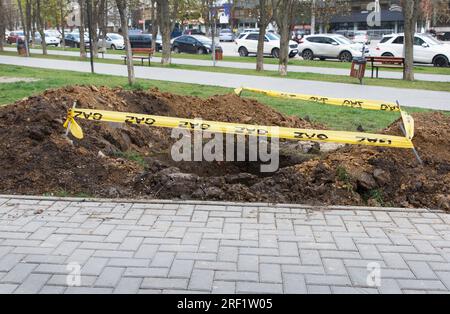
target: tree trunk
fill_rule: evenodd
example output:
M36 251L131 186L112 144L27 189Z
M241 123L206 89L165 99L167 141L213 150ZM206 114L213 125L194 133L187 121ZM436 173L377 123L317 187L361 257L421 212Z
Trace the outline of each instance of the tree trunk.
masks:
M271 19L269 10L267 0L259 0L259 17L260 15L259 24L259 31L257 51L257 56L256 71L264 71L264 49L266 29Z
M45 40L44 25L44 21L42 9L41 4L41 0L36 0L36 15L38 31L40 35L41 39L41 44L43 55L47 55L47 45Z
M77 0L79 1L80 13L80 25L79 29L80 43L80 57L82 58L87 58L86 49L84 37L85 31L84 25L85 27L85 18L84 20L85 14L85 10L84 1L86 0Z
M311 7L311 35L313 35L315 34L316 22L316 0L312 0Z
M158 33L158 26L159 24L158 19L159 21L158 15L159 17L157 10L158 10L156 1L154 0L152 0L151 3L151 11L152 31L152 48L155 52L156 50L156 41Z
M412 0L403 2L404 26L404 53L405 63L404 80L410 81L414 81L414 36L416 29L416 24L418 19L420 6L420 0Z
M19 11L20 18L24 33L24 38L25 44L27 57L31 56L30 55L29 44L29 34L27 25L28 25L26 20L24 16L21 0L17 0L18 7Z
M4 51L5 33L5 23L6 18L5 9L3 3L4 0L0 0L0 51Z
M158 0L158 12L160 17L159 21L162 35L162 52L161 65L170 65L171 61L171 37L172 27L171 29L172 24L170 18L170 13L168 0Z
M61 0L59 1L60 13L61 30L62 40L62 45L63 51L65 48L65 21L64 16L65 18L64 10L65 4L63 0Z
M288 72L287 70L288 66L289 56L290 26L291 28L293 5L295 0L279 0L277 11L277 23L279 28L280 34L280 41L279 64L279 74L282 76L286 76Z
M135 78L133 61L132 56L131 46L129 38L128 23L127 4L126 0L115 0L119 13L121 22L122 36L124 37L126 54L127 58L127 65L128 79L129 85L133 85L135 82Z

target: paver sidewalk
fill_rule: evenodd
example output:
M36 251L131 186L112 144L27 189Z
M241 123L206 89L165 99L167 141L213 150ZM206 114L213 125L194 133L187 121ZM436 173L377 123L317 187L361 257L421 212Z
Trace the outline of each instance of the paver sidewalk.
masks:
M119 202L99 200L88 201L32 197L0 196L0 293L408 293L423 292L450 293L450 214L425 210L347 208L343 207L320 209L305 206L198 202Z

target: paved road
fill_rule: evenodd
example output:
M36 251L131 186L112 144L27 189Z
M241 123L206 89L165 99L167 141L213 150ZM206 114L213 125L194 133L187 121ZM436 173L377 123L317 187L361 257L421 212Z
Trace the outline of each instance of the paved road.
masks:
M292 72L325 74L345 76L349 76L349 69L344 69L320 67L296 66L291 65L288 70ZM211 66L213 65L212 61L204 60L173 58L171 63L183 65L206 66ZM245 62L238 62L220 61L216 64L221 67L241 69L254 69L256 64ZM417 80L441 82L450 82L450 75L422 74L416 74L415 76ZM378 76L382 78L402 79L402 72L380 71ZM79 53L74 51L62 51L48 50L49 55L79 56ZM122 60L122 56L115 54L105 54L105 59ZM270 64L265 64L265 70L278 71L278 65ZM42 52L40 49L31 49L31 52L38 54ZM160 62L161 58L155 57L151 60L155 62ZM15 51L15 48L4 48L9 51ZM370 71L366 74L370 77Z
M423 292L450 293L450 214L425 210L342 208L320 209L294 205L278 205L157 201L153 202L127 202L0 196L0 293L257 293L412 293ZM375 274L375 280L367 280L368 274Z
M136 78L200 84L233 88L242 86L265 89L273 89L286 92L303 93L328 97L345 97L376 100L392 102L398 99L403 106L410 106L440 110L450 110L450 93L432 91L370 86L363 86L351 84L334 83L269 77L231 74L162 68L153 68L136 66L135 71ZM0 64L6 64L41 68L67 70L82 72L90 72L90 66L89 62L59 60L5 56L0 55ZM128 76L125 65L97 63L95 67L97 73L121 76Z

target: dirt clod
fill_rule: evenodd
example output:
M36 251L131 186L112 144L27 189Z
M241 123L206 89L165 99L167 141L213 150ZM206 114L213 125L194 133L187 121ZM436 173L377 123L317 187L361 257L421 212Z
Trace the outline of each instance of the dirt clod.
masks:
M280 143L280 169L274 173L259 173L260 162L174 162L169 154L174 140L169 129L78 120L86 135L82 141L66 137L62 125L67 111L76 99L78 107L221 121L303 128L324 128L310 121L284 115L256 101L231 95L220 95L204 99L174 95L153 90L133 91L93 86L74 86L45 92L0 108L0 193L17 194L86 195L96 197L112 197L246 201L315 204L421 207L450 209L450 116L439 113L415 114L416 134L414 143L425 164L420 167L410 150L358 146L322 145L304 142L299 143L286 141ZM382 132L401 136L397 121Z

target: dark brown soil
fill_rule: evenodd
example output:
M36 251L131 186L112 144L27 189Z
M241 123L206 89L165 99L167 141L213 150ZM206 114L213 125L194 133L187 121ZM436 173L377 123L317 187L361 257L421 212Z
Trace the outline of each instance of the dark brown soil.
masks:
M89 86L77 87L46 91L40 96L31 97L0 109L0 194L43 194L86 195L100 197L221 200L345 205L420 207L450 209L450 117L439 113L415 114L416 134L414 143L424 162L424 166L419 166L411 150L347 146L327 154L304 153L298 150L295 142L283 142L280 149L282 169L272 174L260 174L258 162L173 162L169 151L173 142L168 129L121 124L103 123L79 120L85 134L83 141L65 137L62 125L68 109L76 99L80 107L231 122L309 128L324 128L296 117L289 117L255 101L231 95L220 95L205 99L173 95L156 91L130 91ZM395 123L384 132L400 135Z

